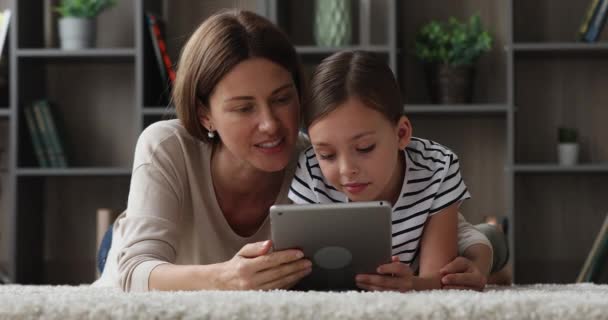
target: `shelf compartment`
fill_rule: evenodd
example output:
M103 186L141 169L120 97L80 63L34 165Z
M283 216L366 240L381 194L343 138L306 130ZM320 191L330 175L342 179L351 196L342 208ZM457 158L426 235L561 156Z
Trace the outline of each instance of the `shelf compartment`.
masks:
M132 159L139 128L133 124L139 121L133 94L134 90L134 68L133 64L109 63L94 61L83 61L76 64L72 61L56 60L25 59L19 61L20 70L18 104L18 144L17 163L19 167L38 167L28 128L24 118L23 109L37 100L44 99L50 102L53 115L66 156L68 167L130 167Z
M605 196L608 192L608 173L596 175L581 175L574 173L561 175L529 174L515 176L514 231L515 253L515 277L518 284L541 283L569 283L574 282L608 211L608 204L605 200ZM556 262L557 264L549 266L550 262Z
M95 279L96 243L96 209L103 207L119 211L125 209L129 190L129 177L19 177L17 182L18 186L17 219L18 228L17 255L17 279L18 283L37 284L75 284L90 283Z
M11 110L5 107L0 107L0 117L2 117L6 118L10 116L12 112L11 111Z
M17 21L18 41L18 48L59 48L58 22L59 16L53 9L54 1L15 1L18 17ZM97 32L96 47L101 48L135 48L133 16L134 8L134 1L117 1L117 5L101 13L97 18Z
M515 0L513 3L513 27L514 33L513 38L515 42L562 42L575 41L581 24L586 14L590 1L565 1L543 0L532 1L522 0ZM606 32L601 36L600 41L608 39Z
M472 198L463 203L462 211L471 223L482 223L486 215L501 216L506 215L506 174L504 170L506 163L507 140L506 135L506 118L501 116L475 115L466 114L460 115L441 115L416 114L409 116L413 129L414 136L432 140L447 147L456 153L460 160L461 172L464 180L470 191Z
M415 42L417 33L424 25L432 20L441 21L446 21L451 17L456 17L462 21L479 12L483 24L493 37L493 47L491 51L482 55L476 64L476 72L473 87L473 104L502 104L508 101L507 79L508 59L508 51L504 50L510 39L509 34L509 17L504 13L508 11L508 1L494 1L472 0L466 1L466 5L460 2L437 0L429 0L427 1L400 1L400 7L397 19L400 25L399 29L408 31L399 33L397 41L401 44L403 53L399 58L399 67L398 74L404 95L405 103L410 104L427 104L431 102L424 67L422 63L415 57Z
M577 128L579 132L580 150L579 163L608 163L608 151L605 147L604 137L608 137L608 129L603 120L608 118L608 108L604 108L608 97L606 87L608 80L608 74L596 70L608 70L608 57L584 56L565 56L528 57L524 59L516 59L514 66L515 103L518 107L515 116L515 163L557 163L558 127L565 126Z

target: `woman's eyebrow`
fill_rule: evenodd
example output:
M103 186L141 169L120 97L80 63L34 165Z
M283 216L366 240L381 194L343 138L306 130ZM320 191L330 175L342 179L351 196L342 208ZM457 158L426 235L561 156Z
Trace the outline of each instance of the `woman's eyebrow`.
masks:
M285 84L272 91L271 95L272 94L275 94L280 91L285 90L283 89L289 88L293 86L293 83L289 83Z
M231 97L224 100L224 102L226 102L238 100L252 100L256 99L252 96L233 96L235 97ZM292 82L287 84L283 85L276 89L272 91L271 95L275 94L287 88L289 88L293 86Z

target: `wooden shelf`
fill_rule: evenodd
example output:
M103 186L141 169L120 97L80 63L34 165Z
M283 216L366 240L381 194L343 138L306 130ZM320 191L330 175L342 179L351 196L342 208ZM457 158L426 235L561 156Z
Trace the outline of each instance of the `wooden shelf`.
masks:
M81 167L77 168L21 168L17 169L17 176L39 176L43 177L50 176L126 176L131 174L131 168L114 168L92 167Z
M608 51L608 42L598 42L594 43L578 42L545 42L547 43L539 42L537 43L531 42L529 43L517 43L513 45L513 50L516 52L542 52L565 51L579 51L583 52L588 51Z
M523 173L521 174L530 173L532 174L537 173L553 173L557 174L564 173L608 173L608 163L601 163L597 164L580 164L572 166L564 166L557 164L518 164L513 167L515 173Z
M50 58L54 59L59 58L111 58L134 59L135 55L135 49L129 48L104 48L80 50L65 50L52 48L50 49L19 49L16 51L17 57L28 58Z
M174 108L162 107L144 107L142 111L143 115L155 115L159 116L170 115L175 115L176 113L175 109Z
M389 46L356 46L334 47L328 47L306 46L296 46L296 51L301 54L330 54L341 51L348 50L363 50L376 52L381 53L388 53L392 50Z
M429 105L421 104L406 104L404 108L406 115L409 114L505 114L509 109L509 105L495 104L482 104L460 105L441 105L427 104Z
M5 107L0 107L0 117L7 117L11 115L11 110Z

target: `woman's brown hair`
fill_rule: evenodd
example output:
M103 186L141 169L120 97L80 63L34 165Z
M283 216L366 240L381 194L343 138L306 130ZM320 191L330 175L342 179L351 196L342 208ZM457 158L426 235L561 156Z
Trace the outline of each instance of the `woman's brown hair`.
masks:
M351 98L358 98L366 105L381 113L390 121L396 124L404 113L399 87L392 71L383 59L372 52L360 51L342 51L325 58L316 69L311 80L311 99L303 116L304 124L306 129L315 121L323 117Z
M258 57L267 59L281 66L291 73L295 85L298 91L302 108L306 90L300 62L295 50L285 34L268 20L252 12L235 9L218 12L204 21L191 36L182 50L172 94L172 99L178 117L190 134L205 142L212 143L219 139L209 139L207 135L208 131L200 122L197 113L198 107L209 108L209 98L217 84L231 69L241 62L249 58Z

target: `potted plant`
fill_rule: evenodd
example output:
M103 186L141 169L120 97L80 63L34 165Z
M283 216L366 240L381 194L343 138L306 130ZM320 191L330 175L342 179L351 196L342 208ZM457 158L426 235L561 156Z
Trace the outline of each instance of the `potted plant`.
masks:
M578 161L579 148L578 139L578 133L577 129L568 127L558 127L558 160L560 165L570 166L575 165Z
M445 104L468 103L472 102L472 93L475 63L480 56L491 49L492 43L492 37L482 26L480 18L478 14L470 17L467 23L461 22L452 16L447 22L432 21L422 27L416 36L415 51L416 57L425 64L425 69L432 102Z
M61 0L60 5L54 9L62 16L59 20L59 36L62 49L71 50L75 50L94 47L96 39L96 17L103 11L115 5L117 0Z

